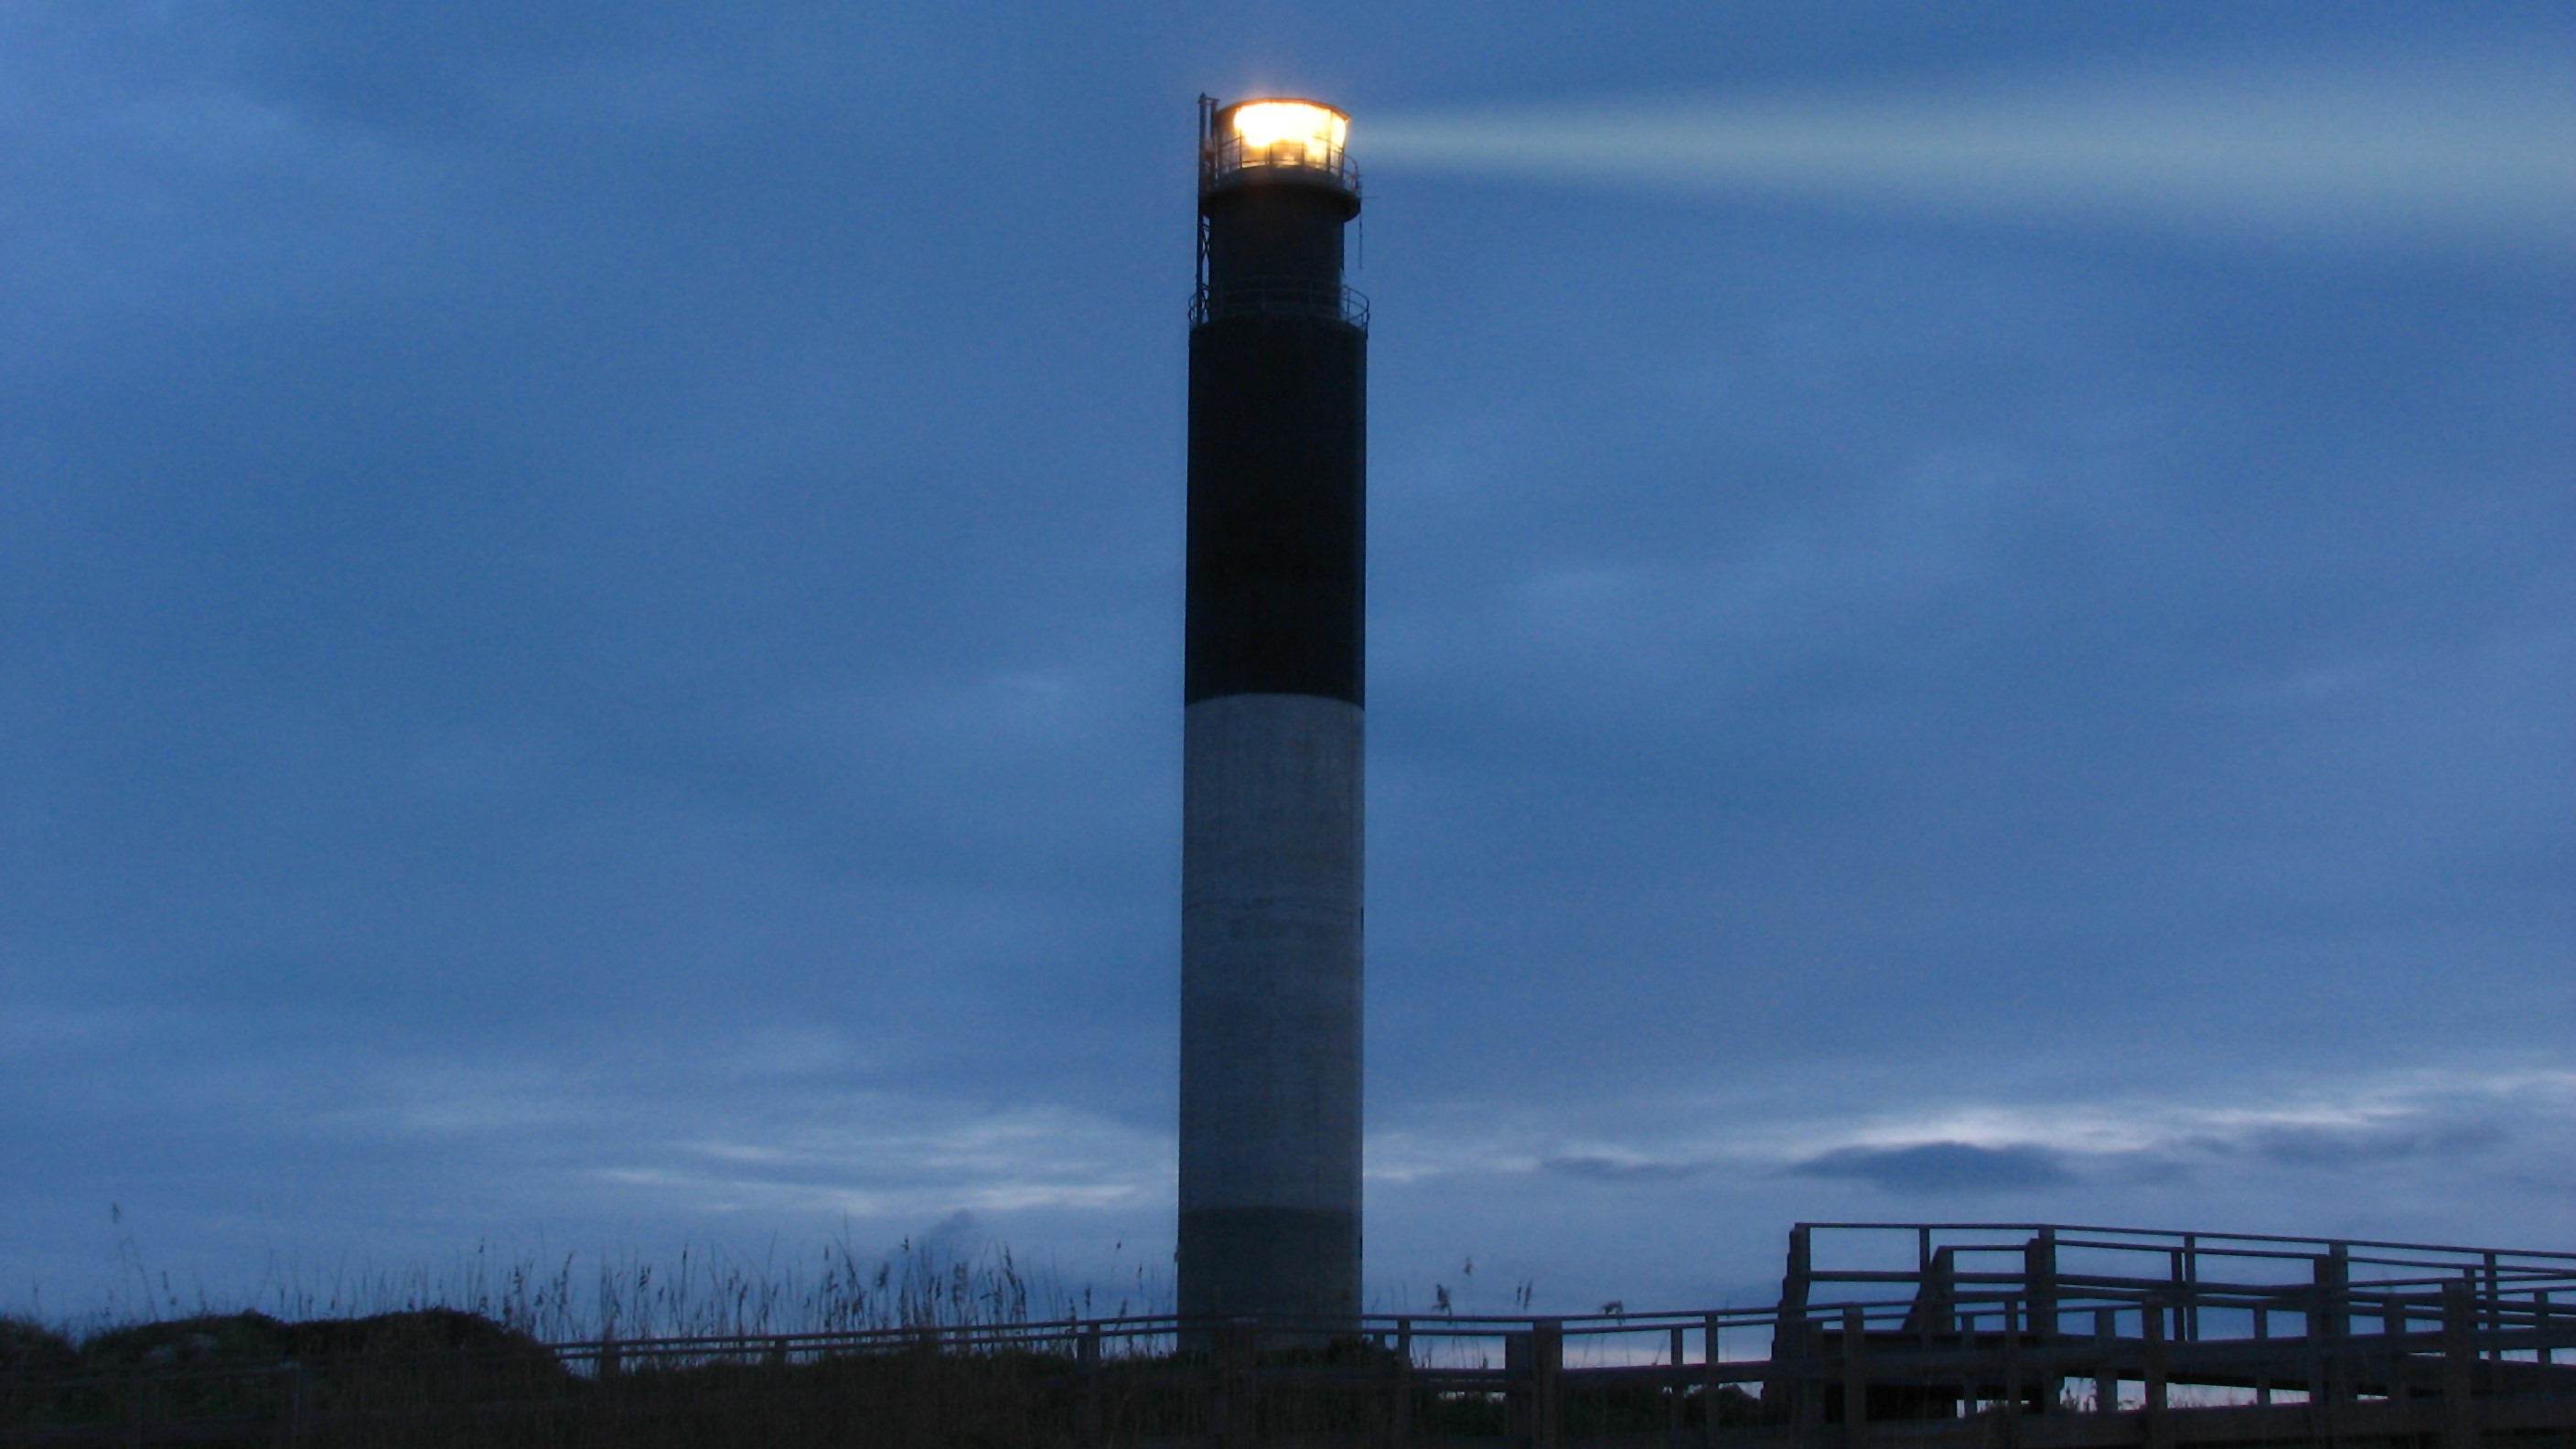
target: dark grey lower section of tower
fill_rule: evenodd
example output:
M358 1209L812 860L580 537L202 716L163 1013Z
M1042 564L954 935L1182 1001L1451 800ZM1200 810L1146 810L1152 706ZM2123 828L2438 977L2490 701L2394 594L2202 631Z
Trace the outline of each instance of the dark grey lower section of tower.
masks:
M1204 1208L1184 1213L1180 1223L1186 1261L1192 1261L1202 1289L1182 1311L1192 1317L1252 1317L1271 1324L1303 1325L1310 1336L1330 1338L1342 1332L1358 1317L1342 1284L1357 1285L1361 1264L1360 1218L1357 1210L1303 1210L1284 1208ZM1238 1312L1231 1303L1249 1298Z
M1184 1314L1253 1315L1278 1323L1347 1322L1359 1309L1362 1067L1361 712L1352 702L1304 694L1247 692L1197 701L1186 712L1179 1284Z
M1249 1317L1326 1333L1355 1320L1361 1306L1363 603L1366 337L1343 302L1340 236L1358 201L1345 173L1276 165L1203 184L1204 287L1191 336L1178 1291L1184 1315Z

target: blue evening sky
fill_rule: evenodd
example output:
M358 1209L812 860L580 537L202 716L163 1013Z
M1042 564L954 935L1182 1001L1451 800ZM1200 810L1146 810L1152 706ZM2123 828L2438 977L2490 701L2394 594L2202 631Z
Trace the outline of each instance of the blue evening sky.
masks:
M1347 107L1366 184L1371 406L1368 1282L1373 1305L1422 1304L1472 1256L1477 1306L1702 1305L1766 1293L1796 1219L2032 1219L2571 1247L2576 1182L2576 12L2560 4L1011 5L653 1L9 0L0 4L0 1306L85 1313L148 1271L238 1302L264 1279L560 1248L645 1256L1004 1243L1075 1278L1166 1274L1174 1217L1184 345L1197 95L1309 94Z

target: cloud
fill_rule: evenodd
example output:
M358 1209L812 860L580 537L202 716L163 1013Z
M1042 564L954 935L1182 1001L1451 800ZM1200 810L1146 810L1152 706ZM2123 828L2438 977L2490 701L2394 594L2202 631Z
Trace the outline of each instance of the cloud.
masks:
M1678 1162L1636 1161L1604 1156L1583 1155L1549 1158L1538 1164L1542 1172L1573 1178L1619 1182L1673 1182L1698 1177L1710 1170L1716 1164L1701 1162Z
M1980 1192L2060 1186L2076 1181L2056 1153L2033 1146L1985 1147L1965 1142L1945 1141L1890 1148L1843 1147L1792 1165L1790 1172L1808 1177L1861 1179L1897 1192Z
M2456 1156L2504 1141L2505 1131L2494 1121L2493 1120L2407 1121L2350 1127L2297 1125L2265 1128L2246 1134L2239 1142L2218 1144L2224 1149L2243 1149L2277 1165L2331 1169L2379 1164L2415 1158Z
M2576 1077L2548 1070L2423 1070L2272 1089L2246 1082L2210 1082L2195 1092L2031 1101L1996 1099L1924 1103L1904 1112L1883 1110L1884 1089L1862 1083L1847 1096L1815 1096L1802 1110L1773 1105L1757 1112L1732 1099L1633 1099L1606 1113L1595 1107L1482 1114L1454 1107L1371 1136L1371 1180L1394 1188L1445 1179L1546 1178L1680 1192L1732 1192L1751 1182L1854 1182L1896 1193L1938 1194L2062 1187L2115 1190L2186 1187L2195 1182L2291 1184L2306 1176L2416 1161L2478 1163L2490 1171L2536 1149L2524 1122L2554 1120L2576 1088Z

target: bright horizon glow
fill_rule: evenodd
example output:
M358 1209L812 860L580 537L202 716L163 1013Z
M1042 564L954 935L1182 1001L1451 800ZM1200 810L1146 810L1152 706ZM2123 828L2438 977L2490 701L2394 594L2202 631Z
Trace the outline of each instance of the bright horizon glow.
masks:
M1247 151L1265 151L1282 144L1299 144L1309 156L1320 158L1340 153L1347 141L1349 118L1330 108L1308 102L1272 100L1241 104L1230 113L1230 124Z

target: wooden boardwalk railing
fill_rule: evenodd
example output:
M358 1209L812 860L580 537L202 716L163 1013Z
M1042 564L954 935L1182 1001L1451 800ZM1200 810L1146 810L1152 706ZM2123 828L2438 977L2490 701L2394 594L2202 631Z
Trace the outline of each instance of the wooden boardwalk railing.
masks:
M794 1334L717 1335L566 1343L498 1365L451 1357L409 1371L437 1402L352 1388L386 1363L265 1365L232 1374L13 1382L0 1375L0 1443L337 1442L352 1426L467 1413L490 1425L581 1405L648 1404L676 1413L757 1392L761 1371L811 1366L883 1394L945 1374L969 1396L1005 1386L1018 1415L992 1441L1076 1446L1505 1443L1552 1449L1583 1445L1753 1446L2436 1445L2576 1444L2576 1254L2039 1225L1805 1224L1793 1230L1782 1303L1755 1309L1570 1316L1371 1315L1335 1322L1188 1321L1165 1315ZM110 1408L85 1422L31 1422L24 1408L46 1392ZM221 1402L227 1412L190 1419L153 1406Z

